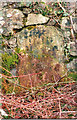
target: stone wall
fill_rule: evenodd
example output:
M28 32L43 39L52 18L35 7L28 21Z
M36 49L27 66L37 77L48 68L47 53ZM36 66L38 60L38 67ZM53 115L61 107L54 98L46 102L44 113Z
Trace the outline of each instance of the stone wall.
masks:
M63 38L60 28L59 31L57 27L53 27L52 24L52 22L54 26L55 22L52 21L51 23L50 18L51 13L48 15L44 16L42 12L44 12L43 10L45 9L45 5L44 5L41 3L38 4L35 4L34 7L35 10L31 9L31 6L27 7L28 6L22 7L12 4L11 4L4 6L2 12L3 10L3 15L0 19L2 26L2 34L5 36L9 36L11 33L12 37L8 40L6 38L6 40L11 48L15 48L17 46L21 49L27 50L31 51L32 50L34 55L37 56L38 54L42 55L43 50L46 49L46 51L52 51L51 56L52 54L55 58L56 57L56 53L59 60L61 59L62 61L63 53ZM40 10L42 10L41 14L40 15ZM39 7L38 8L38 9L35 8ZM21 7L21 11L20 9Z
M20 48L21 50L25 50L26 53L32 53L33 56L38 58L39 56L42 57L44 51L47 53L59 62L59 63L64 62L64 57L65 59L64 52L64 48L66 44L65 41L67 41L67 49L70 45L70 48L69 51L71 55L76 56L77 56L77 50L75 45L76 43L75 41L67 40L69 39L71 34L69 30L65 31L67 30L62 26L68 24L68 18L66 17L62 18L62 20L61 25L62 25L61 29L56 26L56 22L52 17L53 15L56 16L54 9L52 10L53 5L52 4L51 2L46 4L47 3L42 2L36 3L27 2L20 4L22 3L15 2L17 3L10 2L8 3L2 3L2 8L0 12L1 12L0 21L0 27L1 25L0 33L6 38L2 41L5 42L10 48L14 49L16 47ZM75 32L76 32L75 26L74 28ZM72 45L74 46L71 47L71 44ZM9 38L8 40L8 36Z

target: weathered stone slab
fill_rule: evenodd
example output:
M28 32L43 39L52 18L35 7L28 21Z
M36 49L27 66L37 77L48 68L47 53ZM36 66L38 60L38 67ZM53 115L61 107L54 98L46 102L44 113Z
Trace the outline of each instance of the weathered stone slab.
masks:
M46 52L50 52L50 55L55 56L53 57L60 59L58 60L62 60L63 54L63 38L62 33L58 30L56 30L58 29L52 26L48 26L40 25L39 26L35 26L34 28L34 25L31 29L30 27L25 28L21 31L17 33L16 34L18 47L25 50L27 52L32 51L34 56L40 56L38 55L42 56L44 49Z

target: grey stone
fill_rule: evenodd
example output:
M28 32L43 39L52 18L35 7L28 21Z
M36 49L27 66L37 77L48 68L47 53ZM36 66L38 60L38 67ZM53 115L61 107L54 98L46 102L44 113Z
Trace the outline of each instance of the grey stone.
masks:
M67 39L71 34L70 31L64 31L64 35Z
M3 15L5 22L5 24L3 26L4 30L3 34L6 35L10 34L8 33L13 33L13 29L19 29L23 27L24 26L23 21L24 16L22 12L21 11L16 9L10 9L12 8L8 9L4 9L3 11L4 15Z
M1 27L0 29L0 34L4 33L3 32L3 29Z
M16 2L10 2L10 0L7 4L7 1L5 4L5 1L3 6L7 7L8 8L18 8L16 9L23 7L24 6L29 7L29 6L32 2L31 1L27 1L23 2L21 0L18 2L14 1Z
M8 115L1 107L0 112L2 116L7 116L8 116ZM0 97L0 99L1 99L1 98Z
M9 42L9 46L12 48L15 48L17 46L16 42L16 38L14 37L13 37L9 40L8 44Z
M73 28L76 33L77 33L77 17L73 17L72 19L73 21Z
M5 21L4 20L0 20L0 23L1 27L4 25Z
M0 11L0 34L4 33L3 32L3 28L2 27L5 23L3 16L3 13L1 9Z
M77 33L77 23L74 23L73 26L75 32Z
M12 74L12 75L16 76L16 72L17 72L16 68L14 68L10 71Z
M70 55L75 56L77 56L77 54L76 43L75 42L71 42L69 43L70 47Z
M77 59L73 59L70 63L67 64L67 67L68 71L74 71L75 72L76 71L77 73Z
M66 23L68 22L68 17L62 17L61 28L61 29L65 30Z
M44 16L40 14L36 14L30 13L32 14L29 14L27 18L27 23L26 21L25 25L34 25L37 24L35 25L40 24L46 23L49 19L49 18Z
M1 15L0 20L1 21L4 19Z

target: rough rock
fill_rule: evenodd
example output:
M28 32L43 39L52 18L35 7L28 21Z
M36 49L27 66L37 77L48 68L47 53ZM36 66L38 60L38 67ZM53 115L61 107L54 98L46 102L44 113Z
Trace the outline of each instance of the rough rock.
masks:
M27 18L27 22L24 24L29 25L34 25L46 23L49 19L49 18L44 16L40 14L36 14L30 13L32 14L29 14Z
M77 59L73 59L70 63L67 64L67 68L69 72L70 71L76 72L75 71L77 72Z
M61 29L65 30L66 23L68 22L68 17L62 17L61 28Z
M71 33L69 28L68 30L66 26L71 26L70 23L70 22L68 18L69 17L62 17L61 28L63 30L63 34L66 39L68 40L69 39L70 41L70 37ZM67 42L68 42L68 41L67 40ZM66 44L66 43L65 42L65 44Z
M8 116L8 114L2 109L0 109L0 112L2 116Z
M77 23L74 23L73 26L75 32L77 33Z
M32 9L28 8L23 8L23 11L21 11L25 14L30 14L32 11Z
M13 9L18 8L16 9L23 7L23 6L30 7L28 6L32 3L29 1L21 2L23 1L17 2L12 2L14 1L10 2L11 1L7 2L3 2L3 7L10 8L15 8Z
M3 13L1 7L0 8L0 34L4 33L3 32L2 26L3 26L5 22L3 17Z
M8 41L10 42L8 42L10 47L13 48L15 48L17 45L16 41L17 41L15 37L13 37Z
M77 33L77 17L73 17L72 19L73 21L73 28L76 33Z
M76 43L75 42L71 42L69 43L70 47L70 55L75 56L77 56L77 54Z
M22 12L21 11L16 9L10 9L12 8L8 9L4 9L3 11L3 15L5 22L4 26L3 24L3 30L4 28L3 34L7 36L8 35L10 34L8 33L13 33L13 29L19 29L23 27L24 26L23 21L24 16Z
M16 76L16 71L17 73L16 68L14 68L10 71L12 74L12 75Z
M3 26L5 22L3 17L0 17L0 26L2 27Z

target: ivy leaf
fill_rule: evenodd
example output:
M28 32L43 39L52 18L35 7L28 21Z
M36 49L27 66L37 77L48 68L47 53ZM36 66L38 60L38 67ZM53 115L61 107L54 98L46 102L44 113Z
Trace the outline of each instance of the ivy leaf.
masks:
M64 13L63 16L65 16L65 17L69 15L68 13Z
M43 4L45 4L45 2L40 2Z

